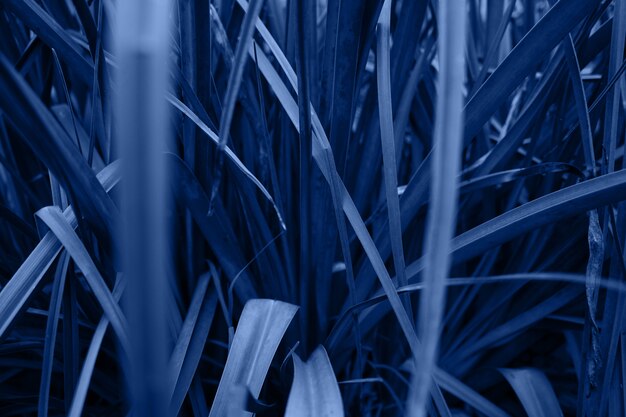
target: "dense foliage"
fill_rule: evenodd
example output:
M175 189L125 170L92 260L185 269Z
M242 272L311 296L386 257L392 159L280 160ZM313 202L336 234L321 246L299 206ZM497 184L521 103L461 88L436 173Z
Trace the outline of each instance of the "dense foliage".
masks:
M154 391L169 408L162 415L226 416L252 412L262 416L420 416L622 416L626 414L626 263L625 78L626 0L172 0L169 4L169 80L167 120L158 120L148 95L122 107L118 97L133 97L134 84L117 83L118 58L114 34L120 32L120 0L0 0L0 415L146 415L146 404L128 400L128 357L137 334L165 334L162 347L142 343L145 355L167 350L168 362L150 376L163 381ZM120 166L119 123L131 128L135 119L146 133L170 125L171 139L161 157L172 204L165 208L164 305L122 301L127 282L120 259L125 243L118 232L124 174L133 171ZM164 312L162 322L127 320L129 304ZM152 77L148 49L136 55L135 82ZM147 17L168 1L145 1ZM130 236L149 232L127 223ZM146 217L160 208L145 203ZM145 289L159 283L144 276Z

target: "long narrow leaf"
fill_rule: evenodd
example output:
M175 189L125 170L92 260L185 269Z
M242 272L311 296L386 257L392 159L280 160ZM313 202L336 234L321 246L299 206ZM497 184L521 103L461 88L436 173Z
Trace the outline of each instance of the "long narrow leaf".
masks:
M511 385L515 391L529 417L553 417L563 416L557 397L550 383L545 374L535 369L525 368L527 369L500 369L500 371Z
M111 323L122 346L129 353L129 343L126 320L119 306L112 296L104 280L84 246L76 234L72 226L62 213L58 207L46 207L39 210L36 215L43 221L50 230L54 234L76 263L83 273L94 294Z
M224 106L220 120L219 142L218 146L219 154L219 158L218 163L215 169L215 177L211 195L211 202L215 196L219 187L221 175L222 155L228 141L229 134L236 102L239 93L243 72L248 58L247 53L250 47L254 30L254 26L263 4L263 0L251 0L245 13L244 20L242 24L235 53L232 69L229 75L228 86L224 100Z
M207 296L207 291L209 284L209 276L205 273L199 280L187 315L170 359L170 401L171 415L177 415L179 411L185 396L190 387L204 347L217 305L217 296L214 292Z
M464 81L465 10L463 1L444 0L439 3L439 62L440 68L434 136L434 154L432 168L431 188L432 192L426 228L423 282L425 286L420 298L419 327L423 343L416 364L409 401L409 412L411 416L421 417L425 415L429 388L436 361L444 309L446 289L445 282L449 271L451 242L456 224L457 187L463 136L462 93Z
M397 183L395 138L393 128L390 64L390 26L391 0L386 0L383 6L377 27L377 81L381 136L386 199L389 222L389 229L395 268L399 285L406 285L406 279L404 253L402 241L401 218L397 188ZM410 306L407 298L404 302L410 312Z
M48 232L27 258L0 292L0 336L4 335L15 318L27 301L62 248L61 243L52 232ZM113 188L119 180L119 162L114 162L101 171L98 175L98 179L107 191ZM72 227L76 227L76 219L71 207L65 210L64 214Z

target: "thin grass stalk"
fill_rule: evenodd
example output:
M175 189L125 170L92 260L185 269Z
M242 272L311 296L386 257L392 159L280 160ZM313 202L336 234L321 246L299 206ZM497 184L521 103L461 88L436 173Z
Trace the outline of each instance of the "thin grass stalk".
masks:
M408 412L410 416L421 417L425 416L433 372L435 368L444 307L446 290L445 281L448 275L450 263L451 242L456 224L456 213L458 177L460 169L460 156L463 140L463 103L465 24L466 15L465 2L461 0L441 0L438 6L438 24L439 70L438 91L433 144L433 159L431 183L431 200L427 219L423 278L424 288L420 298L419 327L422 343L412 382L408 404Z
M312 51L308 48L309 44L308 37L312 36L312 18L309 10L312 3L304 1L290 2L290 7L295 7L296 22L298 29L296 34L297 40L295 59L298 78L298 99L300 135L299 156L299 230L300 237L299 248L299 262L300 300L302 311L305 312L301 315L303 330L306 325L305 321L309 307L307 302L309 291L311 291L310 280L310 237L311 229L309 220L311 203L310 199L311 181L310 176L312 155L312 130L310 96L311 83L310 76L310 63ZM305 347L308 341L304 340Z
M247 8L239 36L232 67L229 76L224 105L220 120L218 150L216 163L213 168L214 174L214 181L211 192L211 205L217 194L221 180L224 152L227 144L236 103L240 89L245 65L247 61L249 48L252 44L252 37L257 19L263 4L263 0L251 0Z
M392 108L390 58L390 38L391 0L386 0L383 5L377 26L377 78L378 104L380 123L385 191L389 224L389 232L392 249L395 270L399 286L407 285L402 237L402 229L398 190L396 155ZM410 318L413 314L409 297L403 297L403 303Z
M163 152L169 135L165 94L167 90L167 65L169 38L169 22L170 4L168 0L142 0L119 3L116 42L119 66L117 80L119 88L115 107L118 139L123 160L122 207L122 226L120 230L123 241L123 266L128 285L125 308L129 318L132 349L127 374L132 414L137 417L166 416L168 408L166 392L168 371L167 309L163 307L168 304L165 260L167 232L166 216L166 173Z

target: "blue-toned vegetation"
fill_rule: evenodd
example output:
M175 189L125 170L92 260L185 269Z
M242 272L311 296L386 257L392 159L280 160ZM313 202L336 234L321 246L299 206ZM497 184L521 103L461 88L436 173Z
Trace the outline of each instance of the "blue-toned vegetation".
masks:
M0 416L195 416L199 417L454 416L626 416L626 77L626 0L0 0Z

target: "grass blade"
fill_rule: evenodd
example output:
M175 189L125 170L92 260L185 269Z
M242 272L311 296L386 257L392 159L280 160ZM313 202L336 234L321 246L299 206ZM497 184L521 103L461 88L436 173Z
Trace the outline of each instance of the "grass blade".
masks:
M272 205L282 228L285 229L284 221L280 212L272 196L262 183L250 171L241 161L233 151L226 145L223 151L226 156L237 169L237 172L246 177L256 186ZM203 132L207 135L210 140L219 145L219 138L206 124L197 114L178 99L171 94L167 94L168 101L178 110L186 116ZM206 115L205 119L209 119Z
M329 142L317 114L313 111L312 115L313 129L313 157L314 161L320 169L331 190L333 197L333 205L337 208L341 207L351 225L376 273L397 317L405 337L416 358L418 357L417 350L419 343L416 332L406 311L403 306L378 250L352 199L346 189L337 172ZM298 118L298 109L296 104L284 83L269 63L262 51L257 50L259 68L274 90L278 97L282 106L295 128L299 129ZM278 59L293 88L295 88L297 79L290 65L282 59ZM282 57L282 51L271 50Z
M46 417L48 414L49 394L52 370L58 325L58 321L62 303L63 294L69 261L69 256L64 252L60 259L57 269L52 291L47 323L46 328L46 342L44 350L44 358L42 368L42 372L39 395L39 400L38 417Z
M603 173L612 172L615 166L615 153L617 137L619 102L621 89L615 87L608 95L606 103L606 109L604 121L604 130L603 147L604 151L603 160ZM614 77L622 63L624 58L624 52L626 28L626 2L618 0L615 3L609 59L608 74L608 79Z
M525 409L529 417L553 417L564 416L552 386L544 373L536 369L500 369L500 371L513 388Z
M93 334L78 381L76 385L76 389L72 398L71 406L68 413L68 417L79 417L83 414L83 410L90 383L94 370L97 357L99 352L107 329L108 329L109 321L105 314L100 320ZM121 280L119 274L112 293L114 300L118 302L125 288L124 284L126 280Z
M215 293L207 294L209 283L209 274L204 274L199 280L191 302L190 307L169 362L170 376L170 405L171 415L178 415L185 396L189 390L201 356L217 305L217 297Z
M423 282L425 286L420 297L419 326L422 344L416 363L409 401L409 415L420 417L425 416L432 373L436 365L438 347L444 308L446 289L445 283L450 265L451 240L455 231L458 189L457 185L463 137L462 92L464 81L465 10L462 2L444 0L439 3L439 64L440 68L435 126L433 142L434 150L431 185L432 192L428 214L425 247Z
M44 275L63 246L52 232L48 232L31 253L0 292L0 337L4 336L16 317L39 284ZM101 183L103 188L109 191L119 180L119 163L114 162L101 171L98 175L98 179ZM67 221L75 228L77 223L71 207L64 211Z
M0 95L0 106L10 119L19 129L26 139L28 144L54 175L71 197L72 202L79 205L74 209L79 209L90 222L88 223L107 241L113 239L114 221L117 211L111 200L97 180L95 175L80 154L76 146L44 104L22 77L11 65L5 57L0 54L0 88L4 93Z
M469 259L497 245L508 241L524 233L544 225L570 217L604 205L624 200L626 196L626 171L618 171L613 173L597 177L554 192L517 207L454 238L452 248L454 263ZM407 266L407 274L410 282L423 268L423 260L418 260Z
M39 210L36 214L45 224L61 243L76 263L83 273L94 294L112 325L123 349L128 353L130 346L127 331L127 325L126 320L119 306L112 296L105 282L90 256L71 225L58 207L46 207Z
M573 40L570 34L563 42L563 47L570 77L572 82L572 87L575 99L583 146L585 161L586 165L592 176L595 176L595 160L593 138L591 128L591 123L589 117L589 111L587 105L587 100L581 75L581 71Z
M440 369L435 369L434 374L434 380L440 385L442 389L450 393L485 415L491 417L508 417L509 415L504 411L485 398L465 384L458 380L448 373Z
M399 285L403 286L407 284L405 269L404 252L402 241L401 216L397 189L398 185L397 180L395 139L393 127L390 64L390 35L391 1L386 0L382 8L377 27L377 71L378 105L379 109L384 176L389 226L389 231L396 274ZM409 299L405 297L404 304L408 312L412 311Z
M465 110L467 117L465 123L465 139L470 140L495 111L498 107L530 72L535 66L538 60L545 56L586 16L599 4L598 0L583 1L573 0L559 0L537 24L526 35L497 68L465 106Z
M72 69L83 81L90 85L92 81L93 66L85 54L81 49L71 38L61 25L57 22L38 4L32 0L2 0L2 5L12 12L24 22L28 26L48 45L56 50Z
M241 84L243 72L247 61L247 54L252 43L252 36L254 32L254 25L261 10L263 4L263 0L251 0L248 6L245 10L245 15L239 35L232 68L230 72L227 86L226 95L220 121L220 125L218 149L218 162L214 169L214 183L212 187L211 198L211 202L213 201L219 188L223 159L223 153L227 143L229 135L234 111Z
M293 354L294 366L294 380L290 391L285 414L286 417L315 417L319 416L330 417L342 417L344 413L341 395L331 364L325 349L321 346L316 349L308 360L304 363L297 355Z
M209 416L213 417L224 416L230 405L232 393L240 387L246 388L257 399L264 381L266 374L283 335L298 309L295 305L273 300L255 299L248 302L244 308L229 353Z
M228 219L219 197L214 202L214 215L207 216L209 208L209 198L200 185L198 180L188 166L176 155L167 153L165 157L167 161L171 175L171 186L176 198L180 204L188 209L203 235L211 248L219 257L219 263L231 281L237 280L236 292L243 302L254 297L256 293L251 278L244 268L246 264L240 249L237 244L233 228Z

